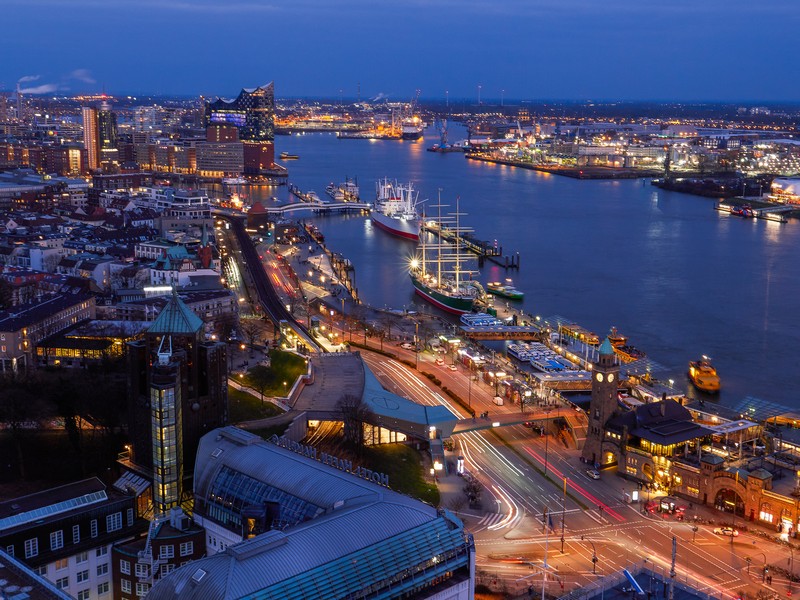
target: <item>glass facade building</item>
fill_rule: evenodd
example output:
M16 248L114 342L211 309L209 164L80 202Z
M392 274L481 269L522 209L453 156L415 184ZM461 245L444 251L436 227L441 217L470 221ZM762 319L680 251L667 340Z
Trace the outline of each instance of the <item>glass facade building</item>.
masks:
M205 104L205 126L224 125L236 127L239 132L239 139L243 141L256 142L272 142L274 138L274 116L275 112L274 97L274 84L270 83L263 86L251 89L242 89L238 97L234 101L229 101L219 98L214 102Z

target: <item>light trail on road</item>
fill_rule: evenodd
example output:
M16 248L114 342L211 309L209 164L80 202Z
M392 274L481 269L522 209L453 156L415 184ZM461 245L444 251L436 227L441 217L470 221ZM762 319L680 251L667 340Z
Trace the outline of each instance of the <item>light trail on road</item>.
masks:
M596 506L603 507L603 511L618 521L624 523L627 519L611 508L609 506L577 484L573 479L567 477L567 486L582 495ZM535 458L535 459L544 465L544 460L540 455L529 448L525 448L525 451ZM551 464L549 467L558 478L565 478L559 469Z

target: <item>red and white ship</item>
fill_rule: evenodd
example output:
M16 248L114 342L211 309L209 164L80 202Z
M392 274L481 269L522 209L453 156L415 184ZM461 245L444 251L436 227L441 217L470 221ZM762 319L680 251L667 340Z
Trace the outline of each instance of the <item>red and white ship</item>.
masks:
M386 178L382 181L378 181L376 188L376 200L374 209L371 213L371 219L375 226L393 235L414 241L419 241L421 218L417 211L418 193L414 189L412 184L400 185L396 182L391 182Z

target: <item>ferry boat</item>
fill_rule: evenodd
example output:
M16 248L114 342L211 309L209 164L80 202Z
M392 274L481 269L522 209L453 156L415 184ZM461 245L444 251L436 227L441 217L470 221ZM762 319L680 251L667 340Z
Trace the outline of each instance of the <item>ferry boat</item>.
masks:
M617 331L616 327L612 327L608 337L611 344L615 352L623 362L628 363L647 357L646 356L645 352L627 343L628 338Z
M461 265L467 258L462 255L460 244L450 244L437 235L434 242L420 241L420 256L412 260L409 274L416 293L428 302L447 312L458 315L471 312L476 300L483 293L480 284L464 279L476 272L464 270ZM453 217L455 224L453 231L458 238L460 233L458 201L456 211ZM436 206L439 213L438 223L442 223L441 212L442 205L440 201Z
M745 218L755 218L757 215L755 211L750 204L745 204L740 206L732 206L730 210L731 214Z
M715 369L707 356L703 356L700 360L689 362L689 372L688 370L689 379L696 388L704 392L711 393L718 393L720 389L720 379Z
M499 282L488 282L485 289L491 294L506 298L511 300L520 301L525 297L523 292L513 287L510 279L506 279L506 283L502 284Z
M375 226L393 235L414 241L419 241L421 220L417 211L418 193L414 189L412 184L402 185L384 178L383 182L378 180L376 187L376 200L374 209L371 213L371 219Z
M345 197L344 193L339 187L332 183L330 183L326 188L326 193L336 202L345 202Z
M279 157L283 160L295 160L299 159L299 156L295 154L291 154L291 153L285 151L280 153Z

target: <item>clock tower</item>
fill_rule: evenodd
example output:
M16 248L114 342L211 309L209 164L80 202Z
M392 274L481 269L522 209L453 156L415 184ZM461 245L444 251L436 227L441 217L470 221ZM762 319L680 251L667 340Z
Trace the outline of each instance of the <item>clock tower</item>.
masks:
M582 454L582 458L591 464L602 463L602 445L605 433L604 429L607 422L617 410L618 404L617 396L619 381L619 363L610 340L606 338L599 348L598 359L593 368L592 375L591 399L588 417L588 431Z

